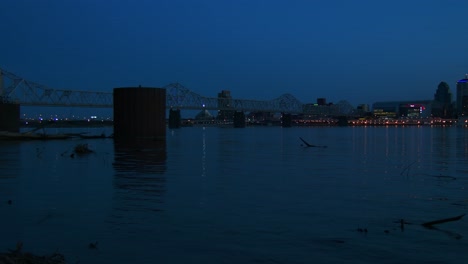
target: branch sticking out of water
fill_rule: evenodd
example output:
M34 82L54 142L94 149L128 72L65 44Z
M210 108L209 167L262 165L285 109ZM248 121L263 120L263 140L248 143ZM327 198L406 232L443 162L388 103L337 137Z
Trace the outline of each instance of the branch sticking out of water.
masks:
M454 221L460 220L465 214L460 215L455 217L453 217L442 219L432 221L423 223L422 225L426 227L431 227L433 225L449 222Z
M407 171L406 176L408 176L410 167L418 161L415 161L413 162L404 168L403 169L401 173L399 174L402 175L403 175L404 172Z

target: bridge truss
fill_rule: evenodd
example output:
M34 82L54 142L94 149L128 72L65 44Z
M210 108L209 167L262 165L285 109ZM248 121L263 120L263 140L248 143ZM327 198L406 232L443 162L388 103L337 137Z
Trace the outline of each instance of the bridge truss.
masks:
M164 87L166 90L166 104L167 108L180 109L196 109L219 110L233 110L247 112L272 112L295 113L302 113L302 103L291 95L289 94L285 94L275 99L267 101L241 99L223 98L205 97L191 91L178 83L173 83Z
M49 106L72 107L103 108L113 108L113 92L101 92L69 90L52 89L48 87L28 80L0 68L0 102L17 103L24 106ZM306 107L298 100L290 94L285 94L275 99L266 101L226 98L208 97L202 96L190 90L178 83L173 83L162 87L166 89L166 109L209 110L225 110L249 112L271 112L275 113L310 114ZM340 101L340 102L327 110L329 115L335 116L342 115L353 116L353 107L346 101ZM318 116L325 114L322 110L318 109L320 112ZM334 109L330 113L329 109Z
M106 92L78 91L68 90L52 89L46 86L33 82L29 81L10 72L0 69L0 99L4 102L17 103L26 106L54 106L77 107L95 107L108 108L113 106L113 98L112 93Z
M102 92L84 91L52 89L48 87L28 80L0 68L0 101L20 104L26 106L49 106L103 108L113 108L113 92ZM285 94L275 99L267 101L224 98L208 97L202 96L190 90L178 83L174 83L165 86L166 92L166 107L169 109L184 109L199 110L203 109L212 110L231 110L249 112L268 112L301 113L304 105L290 94Z

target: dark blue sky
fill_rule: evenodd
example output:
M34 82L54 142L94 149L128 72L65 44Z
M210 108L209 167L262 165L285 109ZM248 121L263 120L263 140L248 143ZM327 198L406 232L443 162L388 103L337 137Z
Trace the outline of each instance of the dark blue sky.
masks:
M220 90L227 89L236 98L268 100L289 92L304 103L315 102L318 97L325 97L329 103L347 99L354 106L361 103L371 104L377 101L420 99L432 99L440 81L446 81L455 95L455 83L468 72L468 23L466 17L468 0L389 1L361 0L300 1L210 0L187 1L167 0L127 1L71 0L3 0L0 9L0 17L2 24L0 47L0 67L33 81L58 89L109 91L116 87L141 85L159 87L176 82L201 95L215 97Z

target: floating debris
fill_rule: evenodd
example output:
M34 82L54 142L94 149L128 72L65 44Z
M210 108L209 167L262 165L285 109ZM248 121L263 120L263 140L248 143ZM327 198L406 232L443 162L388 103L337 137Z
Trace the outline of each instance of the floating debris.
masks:
M458 178L451 176L447 175L443 175L442 174L438 175L432 176L440 179L455 180Z
M423 223L422 225L426 227L431 227L433 225L449 222L453 221L457 221L461 219L465 214L463 214L458 216L442 219L436 220L428 222Z
M367 233L368 232L367 228L357 228L356 231L362 233Z
M97 241L94 243L89 243L88 248L91 249L97 249L98 242Z
M305 144L300 146L311 147L326 148L327 148L327 146L323 146L310 144L302 138L300 136L299 139Z
M93 153L94 151L90 149L88 144L84 143L85 144L79 144L75 146L74 151L75 153L80 154L84 154Z

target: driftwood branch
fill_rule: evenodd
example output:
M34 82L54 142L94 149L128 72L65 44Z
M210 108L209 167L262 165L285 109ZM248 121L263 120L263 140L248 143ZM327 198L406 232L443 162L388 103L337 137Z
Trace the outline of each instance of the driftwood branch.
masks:
M404 172L407 171L406 176L408 176L410 169L411 166L417 162L418 161L415 161L405 167L403 169L400 174L401 175L403 175Z
M328 146L322 146L310 144L302 138L300 137L299 137L302 142L303 142L305 147L316 147L321 148L325 148Z
M426 227L431 227L433 225L449 222L454 221L460 220L465 214L464 214L454 217L442 219L437 220L423 223L422 225Z

